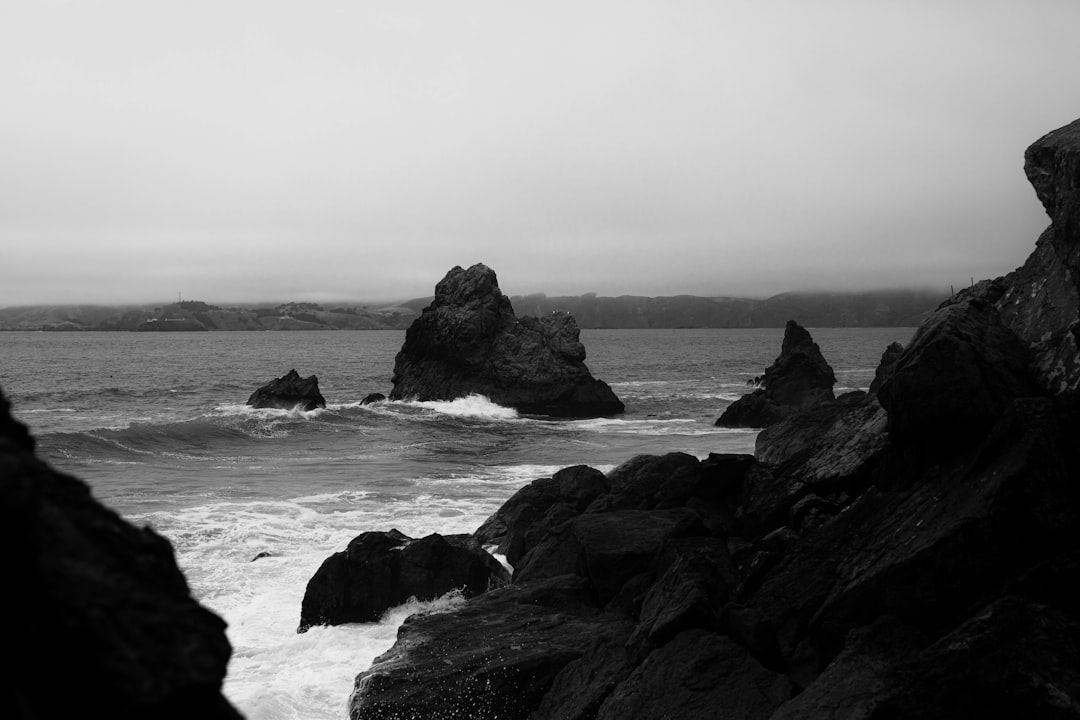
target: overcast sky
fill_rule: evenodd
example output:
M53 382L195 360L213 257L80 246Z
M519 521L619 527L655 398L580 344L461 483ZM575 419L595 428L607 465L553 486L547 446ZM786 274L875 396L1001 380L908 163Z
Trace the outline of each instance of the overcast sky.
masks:
M1023 150L1041 135L1080 117L1080 3L1076 0L832 0L591 2L259 1L13 1L0 3L0 306L68 302L156 302L182 296L211 302L400 299L427 296L450 267L483 262L495 269L506 294L767 295L787 290L957 285L1006 273L1022 263L1048 221L1023 173Z

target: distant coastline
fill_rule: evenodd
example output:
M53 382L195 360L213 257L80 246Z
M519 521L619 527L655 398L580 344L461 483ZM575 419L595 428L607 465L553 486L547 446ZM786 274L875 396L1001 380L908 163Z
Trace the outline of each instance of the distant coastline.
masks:
M949 293L923 290L882 290L878 291L785 293L762 299L682 295L654 297L636 296L603 297L593 294L553 297L540 294L510 297L516 314L541 316L556 312L570 312L582 329L752 328L783 327L791 318L808 327L915 327L947 297ZM118 306L76 304L0 307L0 331L131 331L136 332L362 330L405 330L432 298L419 298L395 304L380 305L352 303L291 303L223 307L192 299L161 305Z

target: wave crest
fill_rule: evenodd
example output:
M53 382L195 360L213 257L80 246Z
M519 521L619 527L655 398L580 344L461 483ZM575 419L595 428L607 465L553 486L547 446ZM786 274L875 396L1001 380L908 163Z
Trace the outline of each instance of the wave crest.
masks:
M516 409L498 405L485 396L475 393L464 397L446 401L404 401L408 405L422 408L450 416L476 418L494 420L511 420L520 418Z

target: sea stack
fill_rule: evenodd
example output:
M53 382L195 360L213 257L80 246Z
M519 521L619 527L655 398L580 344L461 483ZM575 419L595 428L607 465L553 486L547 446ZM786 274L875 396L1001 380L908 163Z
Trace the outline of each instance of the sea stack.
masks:
M545 318L516 317L509 299L499 290L495 271L480 263L466 269L455 267L436 285L434 300L410 326L394 367L390 400L451 400L477 394L523 413L561 417L597 417L622 413L625 407L606 383L593 377L585 364L585 349L579 338L579 329L572 315L556 312Z
M794 412L820 403L834 400L833 386L836 381L834 373L807 330L792 319L786 325L780 354L771 366L766 369L760 387L731 404L716 422L717 427L766 427L780 421Z
M307 411L326 407L326 402L319 389L317 377L313 375L302 379L294 368L289 373L266 384L255 391L249 398L246 404L256 408L275 408L291 410L295 408Z

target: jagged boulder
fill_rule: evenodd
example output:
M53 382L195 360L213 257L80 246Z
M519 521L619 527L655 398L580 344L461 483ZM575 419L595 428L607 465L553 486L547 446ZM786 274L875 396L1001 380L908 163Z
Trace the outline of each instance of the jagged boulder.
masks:
M489 554L465 538L435 534L418 539L410 538L396 530L384 532L366 532L353 539L346 549L327 558L308 582L302 604L298 632L304 632L312 626L375 621L387 610L415 597L420 600L434 599L454 590L460 590L466 598L487 591L493 585L504 584L509 578L508 571Z
M551 477L538 479L521 488L510 498L473 533L473 537L481 546L493 546L495 552L503 554L512 566L534 546L540 537L555 525L583 511L598 497L609 490L610 484L606 476L594 468L581 465L561 469Z
M716 422L717 427L766 427L801 409L834 399L833 386L836 381L834 373L822 355L818 346L807 331L792 319L786 325L780 354L771 366L767 368L761 380L760 387L731 404Z
M148 528L136 528L96 501L84 482L55 470L33 454L33 442L23 425L9 417L9 404L0 392L0 543L7 551L4 592L0 594L0 613L9 620L0 654L4 667L5 718L40 718L91 716L130 719L151 717L177 720L195 717L224 720L239 720L240 716L220 692L231 650L223 620L198 604L192 596L168 541Z
M624 406L607 384L593 377L584 363L586 350L579 339L579 328L571 315L562 312L541 318L515 316L509 299L500 292L494 271L480 263L466 270L455 266L436 286L434 300L409 327L403 347L396 357L390 399L450 400L478 393L497 403L526 413L567 417L605 416L624 412Z
M994 303L1003 291L1002 282L982 284L947 301L919 328L912 340L899 356L878 390L878 399L888 413L888 431L894 437L902 437L926 449L962 445L964 440L978 441L1014 399L1042 393L1030 371L1030 351L1021 338L1003 324Z
M294 368L285 375L270 382L254 391L245 404L257 408L299 409L307 411L326 407L326 401L319 390L317 377L313 375L302 379Z

